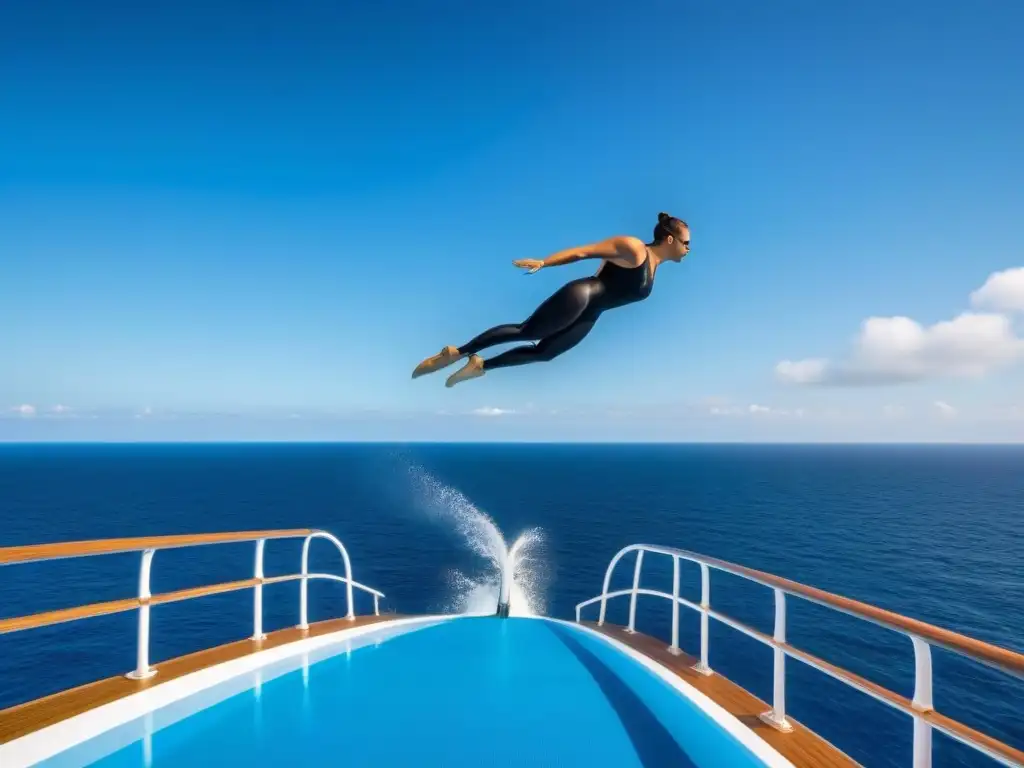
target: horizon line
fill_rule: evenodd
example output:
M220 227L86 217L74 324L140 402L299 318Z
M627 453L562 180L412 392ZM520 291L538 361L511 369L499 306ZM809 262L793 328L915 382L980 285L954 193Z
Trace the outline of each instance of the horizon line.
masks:
M119 439L13 440L0 438L0 446L81 445L317 445L542 445L558 446L623 445L707 446L718 445L751 446L933 446L1024 447L1024 440L1013 441L973 440L772 440L627 440L614 439L564 440L523 439L503 440L357 439L353 440L331 439L257 439L236 438L200 439Z

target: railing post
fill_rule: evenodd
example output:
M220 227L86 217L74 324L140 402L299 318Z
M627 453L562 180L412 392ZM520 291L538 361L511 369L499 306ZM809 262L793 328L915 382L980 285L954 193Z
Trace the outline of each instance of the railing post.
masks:
M603 627L606 617L606 610L611 577L616 565L623 556L628 552L639 548L635 546L630 546L624 548L615 554L606 569L601 595L598 625Z
M138 614L137 645L137 658L136 669L125 676L131 679L140 680L150 678L156 674L156 670L150 667L149 662L150 607L149 602L151 597L150 578L152 560L155 553L155 549L148 549L143 551L141 559L139 575L138 596L140 603Z
M629 633L635 633L635 617L638 592L644 552L642 549L638 549L635 566L629 613L629 623L626 631Z
M354 622L355 618L353 591L353 581L351 563L348 553L341 541L332 535L322 531L318 531L311 534L304 539L302 554L302 561L300 585L300 622L298 628L302 630L308 630L308 611L309 551L311 543L314 538L324 538L335 545L342 557L345 570L347 609L346 619Z
M298 627L301 630L306 630L309 628L308 621L308 609L307 605L308 599L308 574L304 566L300 581L300 621Z
M692 668L697 672L705 676L710 676L712 671L709 665L709 637L710 623L709 619L710 599L710 569L706 563L699 563L701 571L701 614L700 661Z
M680 560L677 556L673 555L673 591L672 595L673 599L672 614L672 639L669 652L678 656L681 652L679 646L679 601L680 579Z
M254 573L254 577L258 582L254 588L254 616L253 623L254 627L252 639L256 641L261 641L267 636L263 633L262 618L262 595L263 587L262 582L264 578L264 552L266 539L259 539L256 543Z
M774 656L773 709L761 715L762 720L778 730L785 732L792 732L792 725L786 720L785 697L785 667L786 655L782 646L786 641L786 594L782 589L774 588L775 605Z
M317 534L313 533L305 538L303 544L301 568L300 591L300 622L298 628L301 630L308 630L308 556L309 550L312 540Z
M373 595L374 603L374 616L380 616L379 605L379 596L376 594Z
M919 712L929 712L933 710L933 681L930 645L919 637L911 636L915 654L915 687L912 707ZM914 715L913 753L913 768L932 768L932 726L918 715Z

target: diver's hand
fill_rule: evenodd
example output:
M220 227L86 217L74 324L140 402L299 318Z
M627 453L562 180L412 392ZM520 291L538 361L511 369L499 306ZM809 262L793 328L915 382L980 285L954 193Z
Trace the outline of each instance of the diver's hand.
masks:
M512 261L514 265L527 270L526 274L532 274L542 269L545 265L544 261L539 259L520 259Z

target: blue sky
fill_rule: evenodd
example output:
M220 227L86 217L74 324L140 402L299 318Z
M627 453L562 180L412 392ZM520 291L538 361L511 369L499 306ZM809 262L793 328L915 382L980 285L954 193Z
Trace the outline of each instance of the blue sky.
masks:
M463 2L145 4L13 1L0 13L0 439L253 439L1024 440L1024 271L1018 223L1024 204L1024 73L1018 44L1024 9L1019 3L862 3L530 2L509 6ZM500 322L519 321L564 281L593 271L591 261L523 277L510 262L619 233L647 238L661 209L691 222L692 256L660 270L650 300L606 315L583 344L552 363L503 370L448 390L442 374L411 381L418 360Z

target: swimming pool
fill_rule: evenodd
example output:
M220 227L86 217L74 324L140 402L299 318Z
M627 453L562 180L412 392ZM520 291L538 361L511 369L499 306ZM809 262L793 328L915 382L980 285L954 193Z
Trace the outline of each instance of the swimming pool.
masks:
M635 767L753 768L766 765L764 747L755 743L760 757L663 678L603 638L583 628L552 620L480 617L381 627L238 676L130 721L41 763L48 767L92 764L103 768L226 765L262 766L325 765L507 766L588 765ZM772 765L788 765L776 757Z

